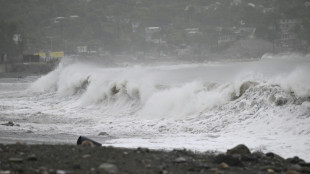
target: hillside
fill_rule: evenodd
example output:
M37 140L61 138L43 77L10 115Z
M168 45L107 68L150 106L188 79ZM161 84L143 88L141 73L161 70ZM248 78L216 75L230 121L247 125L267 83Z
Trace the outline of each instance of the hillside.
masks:
M135 54L140 52L157 54L162 51L166 55L175 54L176 50L187 47L214 52L222 51L238 40L247 38L238 36L227 45L219 46L219 37L225 37L224 33L233 35L239 28L255 28L255 38L265 40L272 43L280 42L282 37L278 21L282 19L293 19L299 21L290 29L296 39L302 43L295 46L290 46L292 50L308 51L310 39L310 19L310 7L306 0L293 1L289 0L234 0L230 1L222 0L164 0L78 0L26 0L20 1L0 0L0 28L1 32L0 53L32 53L40 51L63 51L75 54L78 46L87 46L88 50L96 52L103 51L113 54L128 53ZM145 29L149 27L159 27L160 31L151 33L149 42ZM17 44L11 39L15 34L20 36ZM201 50L199 54L207 53Z

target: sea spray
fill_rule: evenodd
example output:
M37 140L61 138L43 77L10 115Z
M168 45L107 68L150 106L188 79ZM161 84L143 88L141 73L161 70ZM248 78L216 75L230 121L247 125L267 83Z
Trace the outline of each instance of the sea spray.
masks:
M209 149L224 150L228 144L246 144L250 147L275 151L285 156L290 154L302 156L310 156L305 152L309 151L310 117L309 69L310 65L309 56L294 54L292 55L265 55L261 60L249 62L210 63L204 64L137 66L115 67L104 67L84 62L74 61L68 64L63 64L47 75L40 78L30 86L29 91L33 92L34 96L15 96L20 101L14 103L15 110L0 111L3 115L10 114L12 118L26 119L34 130L40 131L46 134L55 133L65 133L89 135L96 135L100 132L108 132L114 139L105 143L124 147L143 146L155 148L180 148L184 147L201 151L206 150L206 143ZM9 105L15 99L11 96L11 99L1 98L2 105Z

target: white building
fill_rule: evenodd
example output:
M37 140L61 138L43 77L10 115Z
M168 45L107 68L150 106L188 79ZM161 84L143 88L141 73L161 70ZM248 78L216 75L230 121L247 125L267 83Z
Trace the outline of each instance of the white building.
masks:
M78 53L87 53L87 46L78 46L77 49Z
M161 43L162 39L161 41L161 38L154 38L154 34L159 32L161 31L161 27L146 27L145 30L145 38L146 42Z
M288 49L292 49L297 47L299 42L297 36L297 35L294 30L295 30L296 26L301 23L301 21L297 19L282 19L278 21L278 25L280 30L280 36L278 40L277 41L277 45L281 50L281 48Z

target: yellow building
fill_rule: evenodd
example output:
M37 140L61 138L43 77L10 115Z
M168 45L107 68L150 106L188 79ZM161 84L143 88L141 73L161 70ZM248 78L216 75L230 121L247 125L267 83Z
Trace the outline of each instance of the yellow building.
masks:
M46 59L50 58L51 59L59 59L64 57L64 52L60 51L61 52L49 52L49 56L47 56L45 52L42 52L34 53L34 55L39 55L40 57L41 58Z

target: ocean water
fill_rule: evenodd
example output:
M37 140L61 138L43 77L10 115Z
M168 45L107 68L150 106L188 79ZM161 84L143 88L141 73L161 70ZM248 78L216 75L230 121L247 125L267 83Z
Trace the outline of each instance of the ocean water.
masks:
M0 118L1 124L11 120L21 125L12 127L0 125L0 131L25 132L29 131L33 134L49 135L62 133L76 135L95 136L104 131L109 135L102 145L111 145L119 147L146 147L154 149L167 149L184 148L200 152L211 150L224 152L229 148L239 144L245 144L252 150L259 150L265 152L272 151L284 157L298 156L310 161L310 56L297 54L275 55L266 54L258 61L193 64L171 64L141 65L137 64L120 67L109 67L99 64L82 62L68 58L64 59L55 70L46 75L39 77L32 76L21 79L0 79Z

